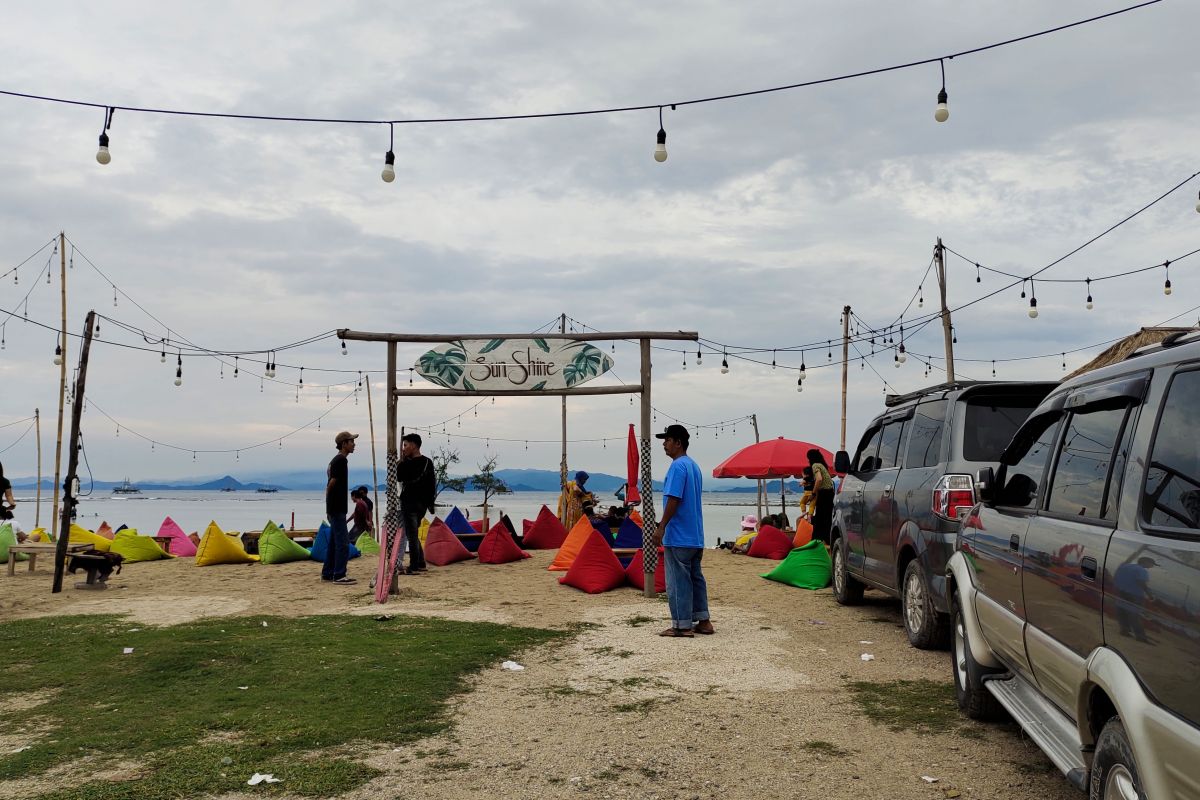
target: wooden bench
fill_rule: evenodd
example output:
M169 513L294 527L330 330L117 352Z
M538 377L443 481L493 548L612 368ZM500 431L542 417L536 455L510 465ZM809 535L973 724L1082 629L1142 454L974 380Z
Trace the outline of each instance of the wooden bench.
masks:
M292 539L315 539L318 529L300 529L288 530L280 529L282 533ZM257 539L261 537L262 531L257 529L256 531L246 531L241 534L243 539Z
M15 575L16 555L25 554L29 556L28 562L28 571L34 572L38 554L45 554L53 555L57 549L57 543L20 543L10 546L7 565L7 574L11 576ZM81 543L67 543L67 554L77 553L90 548L91 544Z

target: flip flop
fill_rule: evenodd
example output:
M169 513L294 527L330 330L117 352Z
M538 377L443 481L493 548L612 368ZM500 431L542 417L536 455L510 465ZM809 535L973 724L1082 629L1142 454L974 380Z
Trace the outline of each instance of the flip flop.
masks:
M697 623L692 630L694 634L708 635L712 635L716 632L710 621L703 621Z
M672 627L660 632L659 635L663 637L684 638L693 638L695 633L690 629Z

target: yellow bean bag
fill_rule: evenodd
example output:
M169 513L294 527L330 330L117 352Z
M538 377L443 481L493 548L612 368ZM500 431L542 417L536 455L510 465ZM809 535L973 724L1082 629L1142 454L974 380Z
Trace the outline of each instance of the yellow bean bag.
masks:
M55 540L52 534L42 527L37 527L31 531L29 537L30 541L34 542L53 543Z
M93 549L104 552L108 552L111 549L112 541L104 537L98 535L72 522L69 529L69 543L78 544L89 544Z
M427 537L430 525L430 519L422 519L418 533L418 537L421 544L424 545ZM400 535L403 535L401 531Z
M117 553L123 556L125 564L142 561L150 561L174 557L163 550L152 537L139 535L135 529L127 528L115 534L111 546L111 552Z
M207 528L197 550L195 561L196 566L204 566L222 564L251 563L259 561L259 556L247 554L236 533L224 533L213 520Z

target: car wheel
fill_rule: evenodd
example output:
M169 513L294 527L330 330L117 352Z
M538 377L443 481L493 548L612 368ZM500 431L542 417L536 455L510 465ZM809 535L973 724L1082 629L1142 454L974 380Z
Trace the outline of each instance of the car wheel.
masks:
M1106 723L1096 743L1089 786L1089 800L1145 800L1145 794L1142 788L1131 745L1119 717L1114 717Z
M939 613L934 606L922 566L918 559L913 559L906 567L902 581L901 596L902 612L905 628L910 644L920 649L943 649L950 643L950 621L947 615Z
M833 593L836 601L842 605L855 605L861 602L865 586L849 574L846 554L844 538L840 537L834 539L832 546L832 575Z
M983 676L1001 671L983 666L976 661L971 653L969 636L963 617L961 595L955 595L952 614L953 646L951 650L953 674L956 698L960 710L974 720L995 720L1002 716L1003 710L998 701L983 685Z

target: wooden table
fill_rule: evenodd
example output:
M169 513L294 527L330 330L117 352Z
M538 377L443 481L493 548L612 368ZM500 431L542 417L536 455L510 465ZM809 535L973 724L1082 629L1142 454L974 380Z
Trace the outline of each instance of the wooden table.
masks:
M169 536L165 536L155 535L150 537L166 552L169 554L170 552L171 541L177 537Z
M15 573L16 554L29 554L28 571L34 571L38 554L54 554L57 549L57 543L18 543L9 548L7 567L7 574L12 577ZM67 543L67 554L89 550L92 546L87 543Z

